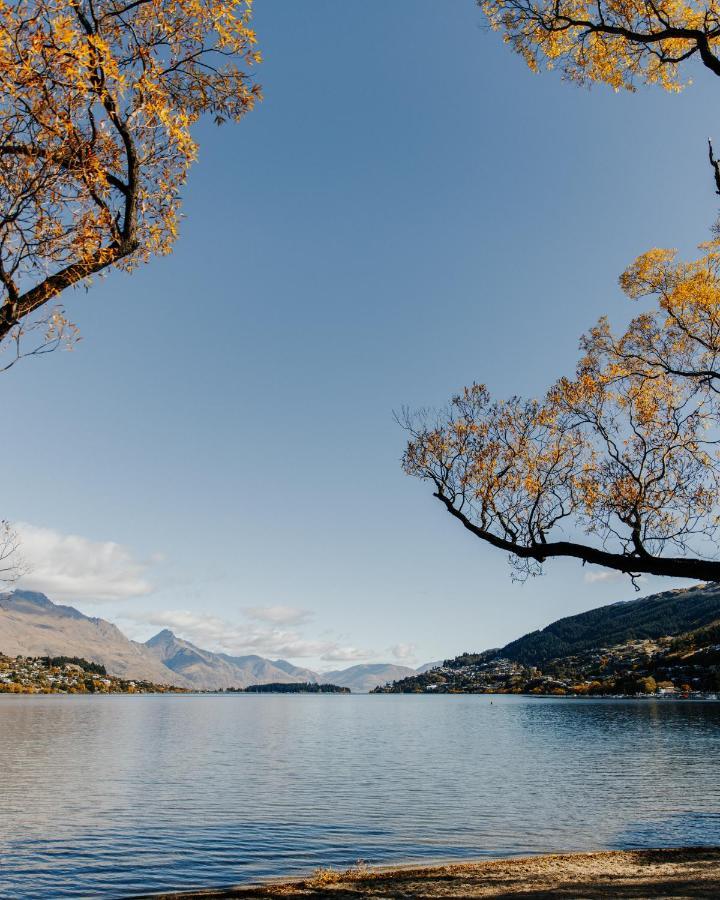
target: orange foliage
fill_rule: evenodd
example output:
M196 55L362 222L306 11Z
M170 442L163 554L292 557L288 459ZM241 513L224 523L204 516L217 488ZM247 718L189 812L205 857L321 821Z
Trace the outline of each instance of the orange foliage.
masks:
M696 57L715 74L720 74L720 61L716 54L720 33L720 5L714 0L701 4L678 0L528 0L478 0L493 28L502 31L505 39L526 61L534 72L544 65L548 68L560 67L568 78L578 82L600 81L616 89L634 89L637 82L656 83L668 90L678 91L682 85L679 68L688 58Z
M625 571L720 578L720 564L692 553L713 555L718 528L720 376L720 251L717 243L702 245L703 255L691 263L675 262L673 251L653 250L639 258L621 277L621 285L632 299L648 294L658 300L656 309L633 319L625 332L617 337L604 318L582 339L584 354L573 378L560 378L541 400L492 401L482 385L467 387L432 423L427 417L407 415L404 423L412 435L404 457L405 471L433 483L436 497L475 535L512 554L521 575L538 572L538 565L550 556L572 556ZM666 557L674 548L681 560ZM583 533L596 541L579 540Z
M0 0L0 256L0 340L19 328L24 318L66 289L113 265L131 269L154 254L168 253L177 234L181 187L197 151L191 128L205 112L219 121L236 120L252 109L261 94L248 73L260 59L250 22L251 0ZM45 322L55 339L69 334L62 314Z

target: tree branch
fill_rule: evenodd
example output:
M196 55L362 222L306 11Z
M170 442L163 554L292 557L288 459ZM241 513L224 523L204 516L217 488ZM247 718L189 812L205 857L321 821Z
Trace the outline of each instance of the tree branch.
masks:
M541 563L550 557L565 557L579 559L586 563L594 564L619 571L629 575L650 574L661 576L679 577L705 581L720 581L720 562L686 557L658 557L647 554L642 556L610 552L569 541L559 541L527 546L502 538L478 526L454 506L450 498L444 495L440 489L433 495L442 502L450 514L475 536L497 548L523 559L533 560Z
M0 307L0 341L17 325L19 321L39 308L67 288L74 285L112 265L137 250L140 243L134 238L127 241L122 241L101 249L84 260L70 264L18 297L14 302L10 299Z
M720 162L714 156L713 148L711 139L708 139L709 160L714 173L714 178L716 190L716 194L720 195Z

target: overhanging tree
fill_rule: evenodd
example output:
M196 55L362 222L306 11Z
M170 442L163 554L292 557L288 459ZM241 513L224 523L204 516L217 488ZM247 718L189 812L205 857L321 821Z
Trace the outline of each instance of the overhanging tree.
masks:
M205 112L219 122L241 118L261 96L248 73L260 59L250 22L251 0L0 0L0 350L6 351L0 369L9 367L22 355L46 351L77 337L62 308L51 304L63 292L114 266L129 270L155 254L168 253L176 236L181 188L197 150L190 130ZM28 332L36 333L28 345Z
M582 338L583 355L573 378L560 378L541 400L493 401L484 385L470 385L437 415L403 412L402 423L411 434L402 464L407 473L431 482L435 496L455 519L475 536L508 554L519 577L538 573L546 559L568 557L624 572L720 581L717 545L720 511L720 240L701 245L702 256L690 263L676 262L674 250L654 249L638 258L621 277L621 286L630 298L651 297L656 307L634 318L625 332L617 336L604 318ZM658 83L670 91L681 87L681 63L696 55L714 74L720 74L720 6L661 2L577 2L573 0L488 0L480 3L491 22L533 68L559 66L573 81L602 81L617 89L633 89L638 82ZM716 187L720 193L720 170L710 147Z
M669 90L678 90L682 84L680 69L682 63L694 57L715 74L720 76L720 5L713 0L702 4L674 0L532 0L478 0L492 27L503 32L505 40L522 56L534 72L544 66L559 67L567 77L577 82L596 81L604 82L616 89L634 89L637 83L658 83Z
M17 553L19 542L17 534L8 521L0 521L0 585L13 583L25 570L24 566Z
M114 266L129 271L155 254L169 253L176 236L182 186L197 151L191 130L204 113L221 122L240 119L261 96L249 73L260 58L251 24L251 0L0 0L0 372L11 367L23 356L44 353L77 340L77 329L68 320L58 298L70 287L89 284L90 278ZM0 583L14 581L22 572L17 536L9 524L0 521Z

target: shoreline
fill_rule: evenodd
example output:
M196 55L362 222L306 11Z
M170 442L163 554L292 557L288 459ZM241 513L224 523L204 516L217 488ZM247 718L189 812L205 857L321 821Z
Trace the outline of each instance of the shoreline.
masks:
M588 701L605 701L620 700L674 702L682 703L695 702L711 703L720 701L720 692L695 692L688 694L605 694L587 695L583 694L519 693L482 691L412 692L371 691L367 692L329 692L218 690L196 690L170 687L166 690L150 691L146 690L120 691L76 692L56 690L30 690L16 691L0 690L0 697L108 697L112 696L133 697L168 697L173 696L194 697L237 696L347 696L357 697L378 696L411 697L507 697L561 701L567 700Z
M687 898L720 896L720 847L684 847L553 854L416 866L405 865L351 868L345 871L320 869L313 875L297 879L272 879L253 885L136 895L135 900L179 900L237 898L248 900L271 900L288 897L338 899L367 898L455 898L461 900L486 897L537 900L596 898Z

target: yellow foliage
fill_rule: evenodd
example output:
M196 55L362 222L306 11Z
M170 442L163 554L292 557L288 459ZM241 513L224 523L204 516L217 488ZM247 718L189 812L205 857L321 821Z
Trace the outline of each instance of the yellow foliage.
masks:
M112 264L129 269L153 254L169 252L177 234L181 188L198 151L191 131L201 115L209 113L219 122L240 119L262 96L248 74L260 58L251 24L252 0L67 0L0 0L0 197L0 338L54 295Z
M701 4L676 0L516 0L478 0L492 27L502 32L504 39L524 58L531 70L537 72L544 65L549 69L560 67L569 79L579 82L603 82L615 90L634 89L637 82L660 84L665 90L676 91L683 86L678 66L694 54L716 74L720 74L720 63L715 53L720 37L717 27L720 6L716 0Z
M640 256L620 278L628 297L653 296L658 307L633 319L624 333L616 336L604 318L581 339L584 352L574 377L560 377L541 400L492 401L485 387L474 384L452 400L431 428L409 418L410 441L404 459L405 471L434 483L435 495L480 537L508 550L526 575L529 570L523 560L545 560L549 543L582 531L598 537L601 548L611 547L632 566L669 546L684 552L697 541L715 541L720 518L715 514L720 483L720 405L720 251L717 243L703 245L701 258L687 263L676 261L674 251L657 249ZM572 553L584 558L582 548Z

